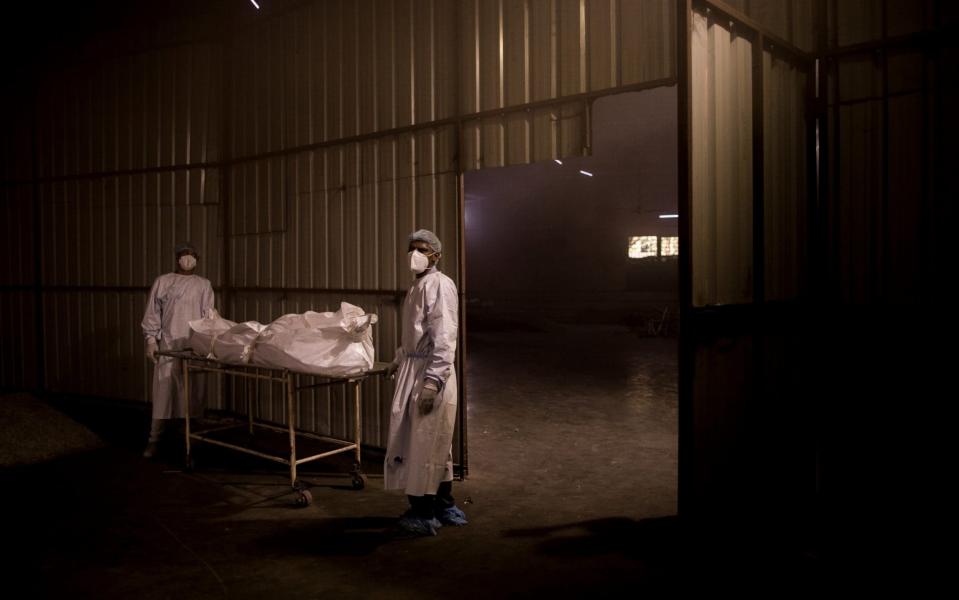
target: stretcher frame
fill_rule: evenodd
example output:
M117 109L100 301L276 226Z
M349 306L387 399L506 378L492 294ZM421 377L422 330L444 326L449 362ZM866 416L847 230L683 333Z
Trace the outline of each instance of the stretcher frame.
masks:
M354 452L354 466L350 473L354 490L365 488L366 478L362 471L361 447L362 427L362 382L370 376L386 373L389 365L385 363L374 363L373 368L358 375L334 377L267 367L220 362L214 359L199 356L187 349L179 351L162 351L158 354L180 360L183 380L185 409L185 447L187 469L193 469L192 446L194 441L218 446L262 458L288 466L290 471L290 485L298 493L297 504L309 504L313 499L297 476L297 466L350 451ZM287 426L283 427L271 423L259 422L254 419L253 398L248 398L248 422L215 427L196 432L191 431L190 402L190 372L208 372L269 381L283 384L285 389ZM352 391L354 407L353 440L347 440L300 431L295 428L295 399L298 392L345 383ZM246 427L251 437L257 427L289 434L289 458L283 457L213 438L207 434ZM317 440L338 445L335 449L298 458L296 445L297 437ZM322 382L296 386L296 376L326 379Z

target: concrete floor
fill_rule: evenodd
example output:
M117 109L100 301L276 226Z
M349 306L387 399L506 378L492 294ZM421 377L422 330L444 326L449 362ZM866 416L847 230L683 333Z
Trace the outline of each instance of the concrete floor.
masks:
M292 508L282 470L211 448L201 455L197 472L183 473L170 451L165 460L145 461L139 457L146 417L141 409L76 402L62 407L104 439L108 445L46 462L2 470L5 547L17 548L9 572L34 592L100 598L314 597L375 598L566 596L612 596L625 585L634 593L650 589L676 590L701 584L741 586L761 580L783 582L787 589L802 587L814 579L810 564L799 557L771 557L767 549L688 535L676 520L677 422L676 339L637 337L622 327L578 328L556 326L550 332L493 327L471 333L467 378L469 394L470 478L454 486L454 493L471 520L466 528L444 528L435 539L399 539L392 526L405 507L404 496L382 491L382 476L372 475L366 491L352 491L345 476L313 474L315 504L303 509Z

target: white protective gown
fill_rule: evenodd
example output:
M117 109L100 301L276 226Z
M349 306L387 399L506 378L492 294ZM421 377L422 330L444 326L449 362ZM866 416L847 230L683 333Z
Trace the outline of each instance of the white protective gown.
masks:
M385 489L394 490L404 489L407 495L418 496L436 493L441 482L453 480L452 457L452 442L457 411L457 380L454 365L458 331L458 298L455 284L448 276L433 268L412 285L403 304L402 317L402 346L397 351L396 387L391 410L390 429L384 472ZM438 379L442 384L431 413L420 415L418 399L427 376Z
M157 278L152 287L141 324L145 338L157 337L160 350L180 350L186 347L190 332L189 321L205 317L214 306L214 294L210 281L197 275L183 275L169 272ZM181 360L160 356L154 369L152 397L153 405L152 419L182 418L186 416ZM202 405L203 380L191 375L191 413L197 414Z

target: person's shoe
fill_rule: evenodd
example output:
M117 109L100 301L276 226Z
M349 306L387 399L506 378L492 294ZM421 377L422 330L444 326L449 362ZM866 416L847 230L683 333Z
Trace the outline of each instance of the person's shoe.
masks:
M158 442L149 442L146 447L143 453L143 457L148 459L153 458L156 454L158 450Z
M442 524L452 526L465 526L468 522L465 513L460 509L454 505L436 512L436 519Z
M436 536L438 528L442 527L441 523L435 518L428 518L418 517L407 514L400 518L397 524L399 528L405 532L419 536Z

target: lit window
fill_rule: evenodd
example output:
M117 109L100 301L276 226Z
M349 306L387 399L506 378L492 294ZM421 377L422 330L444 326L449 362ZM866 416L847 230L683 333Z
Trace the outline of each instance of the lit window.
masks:
M678 256L679 252L679 238L676 236L670 236L668 237L661 237L660 240L661 245L660 248L660 256Z
M657 256L657 236L633 236L629 238L628 255L631 258L643 258L653 256Z

